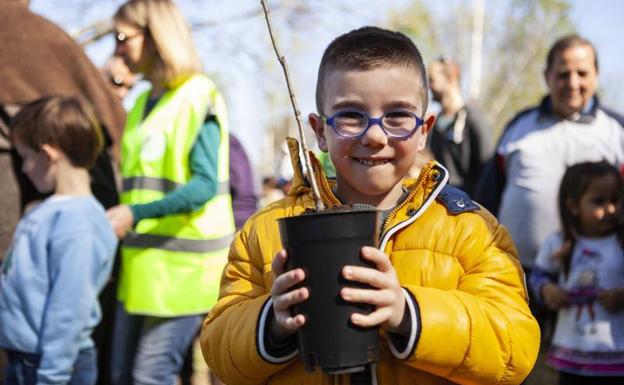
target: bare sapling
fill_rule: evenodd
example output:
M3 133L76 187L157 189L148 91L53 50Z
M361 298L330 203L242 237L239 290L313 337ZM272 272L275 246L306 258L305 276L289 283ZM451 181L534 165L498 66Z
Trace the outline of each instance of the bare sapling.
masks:
M266 0L261 0L261 4L263 9L266 22L271 41L276 55L282 67L286 81L291 103L297 124L300 140L303 150L305 163L308 175L308 179L311 185L317 213L323 211L325 207L321 199L317 182L315 177L305 136L301 115L294 90L292 86L288 69L287 63L284 56L280 53L272 27L269 8Z

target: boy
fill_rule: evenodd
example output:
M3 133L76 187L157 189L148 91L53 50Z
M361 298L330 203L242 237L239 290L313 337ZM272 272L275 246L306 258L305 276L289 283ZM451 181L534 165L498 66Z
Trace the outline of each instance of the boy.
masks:
M40 192L53 192L54 194L27 213L18 225L11 246L0 271L0 346L8 350L9 362L6 375L6 385L52 384L93 385L97 377L96 354L90 335L100 319L100 310L97 299L100 291L109 277L117 242L104 210L91 194L88 168L92 166L103 145L103 136L90 109L77 99L66 97L46 97L26 105L14 118L11 125L11 140L23 160L23 172L29 177Z
M350 321L359 326L378 326L386 339L382 342L380 362L363 372L332 378L318 370L307 374L299 358L294 333L305 324L305 317L289 313L292 305L306 300L310 294L306 288L291 289L306 278L301 268L285 272L286 253L282 250L276 219L299 214L315 205L298 163L297 146L290 141L296 173L290 195L252 217L237 236L230 250L230 259L223 274L219 301L206 320L202 333L202 349L209 366L228 384L329 384L333 383L370 384L519 384L530 371L538 351L539 329L527 306L523 275L513 244L504 228L460 190L446 186L448 172L434 161L426 164L417 180L405 178L419 151L423 150L434 116L424 115L427 107L427 76L418 48L404 35L369 26L338 37L327 48L320 64L316 98L319 113L308 116L321 150L329 152L337 173L335 183L318 175L322 199L329 206L356 204L376 207L384 218L379 250L369 247L362 248L362 257L374 263L377 269L346 266L343 271L345 279L371 284L376 290L345 288L340 293L345 300L376 305L376 310L369 314L353 314Z

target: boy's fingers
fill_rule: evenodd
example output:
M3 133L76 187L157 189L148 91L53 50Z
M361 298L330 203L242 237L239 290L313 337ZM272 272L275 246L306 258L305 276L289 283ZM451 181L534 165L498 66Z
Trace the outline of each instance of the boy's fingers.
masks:
M343 269L343 276L347 279L353 281L370 284L371 286L382 289L385 288L390 287L392 283L387 275L380 271L372 268L357 266L345 266Z
M398 300L394 292L390 290L375 290L367 289L343 288L341 291L342 298L349 302L358 303L364 303L379 306L388 306L393 304Z
M392 267L390 260L387 255L378 249L372 247L366 246L361 249L361 254L364 259L374 262L378 270L385 272L389 271Z
M302 269L296 269L284 273L279 275L275 280L273 284L272 291L271 289L272 294L280 294L284 293L289 290L292 286L301 282L305 278L305 274Z
M285 250L283 248L282 250L278 251L275 256L272 262L272 270L275 277L276 277L282 274L285 270L285 264L287 259L287 255Z
M359 313L353 313L350 318L352 323L353 323L357 326L364 327L370 327L382 324L390 318L391 314L391 310L388 308L381 308L371 313L366 315Z
M286 329L290 332L293 332L299 329L305 322L305 317L300 314L293 317L287 316L279 317L276 313L276 320L282 327Z
M276 311L281 310L287 310L293 305L300 303L304 301L308 298L308 290L305 288L301 288L275 297L273 301L273 306Z

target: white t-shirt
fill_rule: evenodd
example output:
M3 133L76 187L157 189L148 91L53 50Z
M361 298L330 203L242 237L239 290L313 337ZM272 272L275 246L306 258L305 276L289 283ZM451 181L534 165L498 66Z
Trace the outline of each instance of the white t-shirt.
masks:
M504 160L507 183L501 199L499 214L499 221L507 227L517 248L523 265L533 267L534 258L546 237L560 230L557 202L558 189L566 168L580 162L605 160L613 165L621 165L624 161L624 128L614 119L598 108L595 118L590 121L580 121L560 120L548 115L541 114L538 108L517 119L504 134L497 151Z
M581 237L576 241L572 254L569 274L565 278L560 268L560 262L551 257L562 246L562 237L559 233L548 237L538 254L535 263L536 268L550 273L559 274L559 286L567 290L572 306L559 310L549 361L560 370L589 375L604 374L604 368L598 365L610 365L617 373L607 370L614 375L624 375L624 311L609 313L594 298L600 290L624 287L624 253L616 234L600 238L591 238Z

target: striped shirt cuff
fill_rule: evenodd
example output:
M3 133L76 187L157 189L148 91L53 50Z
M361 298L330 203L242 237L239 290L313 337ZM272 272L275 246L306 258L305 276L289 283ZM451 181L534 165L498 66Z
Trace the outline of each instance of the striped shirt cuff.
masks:
M292 360L298 353L296 338L294 335L283 344L278 345L273 342L270 337L270 321L274 316L271 297L265 303L262 308L258 322L257 334L257 341L258 351L261 357L266 361L273 364L281 364Z
M409 334L407 337L393 333L386 333L386 338L391 351L398 359L405 360L413 354L418 340L420 336L420 313L417 301L415 299L409 291L403 288L410 323Z

